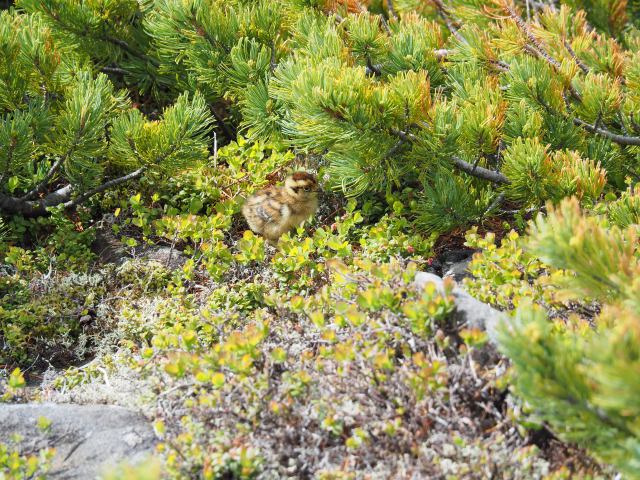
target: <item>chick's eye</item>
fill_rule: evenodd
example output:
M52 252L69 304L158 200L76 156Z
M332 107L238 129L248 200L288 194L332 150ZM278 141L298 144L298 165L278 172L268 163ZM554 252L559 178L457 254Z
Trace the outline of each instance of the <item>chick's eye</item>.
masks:
M311 189L310 187L304 187L304 191L308 192L312 190Z

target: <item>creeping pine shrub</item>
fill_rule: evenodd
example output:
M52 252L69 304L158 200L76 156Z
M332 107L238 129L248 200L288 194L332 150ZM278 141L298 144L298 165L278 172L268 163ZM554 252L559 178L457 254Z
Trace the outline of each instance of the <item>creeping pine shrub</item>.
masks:
M573 274L548 263L545 259L527 247L529 238L511 230L497 245L495 234L490 232L483 237L477 233L477 226L466 232L464 245L477 250L468 268L473 277L464 279L465 288L480 300L506 310L512 310L524 303L533 303L543 307L553 315L567 308L569 303L585 305L595 300L587 295L574 295L571 290L559 288L572 280ZM637 228L640 223L640 185L625 191L617 199L614 194L593 207L590 211L599 218L603 225L622 228Z
M549 265L572 272L571 281L561 284L568 295L593 297L602 304L602 311L593 321L593 326L574 315L568 322L552 322L544 310L534 305L521 305L514 319L504 324L500 339L502 347L514 364L513 389L540 418L548 423L553 431L562 438L582 445L597 458L613 465L629 478L637 478L640 471L640 434L637 427L640 410L637 375L640 367L640 257L637 225L613 226L604 218L582 212L577 199L564 200L556 209L550 204L548 217L539 216L531 226L531 235L527 243L528 250Z

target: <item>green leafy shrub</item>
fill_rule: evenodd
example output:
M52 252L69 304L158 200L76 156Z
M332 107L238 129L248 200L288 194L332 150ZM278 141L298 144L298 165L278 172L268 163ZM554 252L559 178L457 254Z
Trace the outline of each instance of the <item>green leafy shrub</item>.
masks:
M465 288L478 299L504 309L511 310L523 302L535 303L548 306L558 302L554 298L555 282L563 273L550 267L523 247L527 237L522 237L513 229L502 238L500 245L496 245L496 235L488 232L483 239L477 232L477 226L467 232L465 245L482 251L474 254L468 268L473 277L463 279Z
M39 274L29 282L17 275L2 278L0 284L2 303L0 307L0 338L5 346L0 352L0 362L4 364L25 364L41 358L48 360L58 356L59 361L69 361L83 355L87 340L84 327L80 321L83 316L95 317L97 307L106 291L105 279L101 275L73 274L59 274L49 277Z
M60 268L72 271L86 271L96 258L91 249L91 244L95 238L95 230L91 228L86 228L89 219L85 216L73 218L58 208L49 217L40 217L33 219L26 219L14 216L7 226L7 240L4 248L6 257L5 261L19 269L26 269L33 272L38 271L43 273ZM16 245L27 245L31 243L29 250ZM23 266L18 267L17 262Z
M161 379L165 390L182 384L193 391L195 397L183 404L192 413L181 418L169 415L156 427L167 441L163 446L169 471L177 477L188 471L197 471L207 478L221 478L231 472L239 478L251 478L265 468L277 468L273 447L280 450L284 425L308 412L318 434L345 451L371 448L372 435L383 435L384 443L403 438L414 428L402 419L429 399L430 392L446 391L446 364L428 360L421 349L434 330L444 323L453 306L451 297L440 295L431 284L422 292L416 292L409 283L415 272L415 265L396 263L381 267L363 259L349 266L337 260L329 262L332 281L311 297L266 295L261 290L258 302L243 305L255 294L258 285L248 284L231 295L227 288L215 289L200 306L189 301L165 303L157 311L155 324L146 326L152 334L151 347L144 349L142 368L155 378ZM389 402L402 413L385 418L367 417L350 418L348 403L356 400L350 393L330 390L322 375L331 375L333 382L348 382L352 372L359 389L369 385L381 393L394 391L398 398ZM292 351L312 342L322 338L315 353L305 346L301 355ZM193 410L197 405L209 407L200 414ZM358 408L379 408L365 402ZM255 443L265 446L259 450L252 448ZM413 338L408 344L399 339Z

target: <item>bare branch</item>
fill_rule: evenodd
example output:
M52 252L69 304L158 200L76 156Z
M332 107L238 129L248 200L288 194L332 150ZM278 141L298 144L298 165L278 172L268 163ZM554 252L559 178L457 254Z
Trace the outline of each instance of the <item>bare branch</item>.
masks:
M82 203L94 195L97 194L133 179L140 177L145 172L145 167L140 167L140 168L128 174L106 182L98 187L87 192L74 199L64 203L64 208L70 208Z
M512 7L505 3L504 8L522 31L530 42L544 59L556 68L560 70L561 64L547 52L542 44L532 33L528 25L517 13Z
M391 36L393 32L392 31L387 21L384 16L385 15L380 14L379 16L381 24L386 33L390 36Z
M574 118L573 122L575 125L583 127L586 131L600 135L620 145L631 146L640 146L640 137L636 136L627 136L613 133L606 129L588 123L578 118Z
M494 171L475 165L475 166L467 162L456 156L452 157L454 167L468 174L481 179L490 181L497 184L511 184L510 180L506 176L499 172ZM413 134L409 132L393 129L392 133L400 138L403 142L418 142L421 140Z
M446 8L441 0L432 0L437 9L439 14L445 23L445 24L452 35L462 43L467 44L467 40L459 33L458 29L451 18Z
M565 47L573 59L581 70L587 75L590 71L589 67L579 58L567 40L565 39L563 43Z
M48 172L45 176L43 180L35 187L19 199L22 200L26 200L34 197L41 191L45 189L49 182L53 177L55 173L64 161L66 159L66 155L58 158L51 167Z
M502 173L490 170L483 167L475 166L467 162L456 156L452 156L453 163L458 169L478 178L490 181L497 184L511 184L510 180L504 175Z
M144 173L145 167L142 167L137 170L128 174L109 181L85 193L74 199L70 199L73 193L73 189L72 185L68 185L48 194L44 198L37 200L27 200L3 194L0 194L0 212L10 215L20 215L26 217L35 217L47 215L47 208L57 206L61 204L66 208L71 208L81 204L93 196L106 190L128 181L139 177Z
M0 194L0 212L10 215L20 215L26 217L33 217L42 216L47 214L47 208L55 206L68 200L72 193L72 188L70 184L49 194L43 198L38 200L23 200L19 198L3 194Z
M387 0L387 5L390 17L394 19L394 20L398 20L398 16L395 11L393 0Z
M101 68L101 72L109 74L126 75L130 74L129 73L128 71L120 67L114 66L105 66Z

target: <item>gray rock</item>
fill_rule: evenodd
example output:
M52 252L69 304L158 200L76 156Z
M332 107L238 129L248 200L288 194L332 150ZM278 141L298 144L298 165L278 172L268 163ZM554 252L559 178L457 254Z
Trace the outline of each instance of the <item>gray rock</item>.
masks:
M104 469L114 466L123 461L134 463L140 462L152 453L156 442L156 438L152 428L143 416L133 411L120 407L105 405L44 404L0 404L0 439L9 439L13 433L23 436L19 448L31 451L42 448L54 447L56 451L52 468L47 478L71 480L86 480L99 478ZM37 427L38 419L41 415L52 422L49 430L45 434Z
M183 267L186 262L188 257L178 250L165 246L152 246L145 249L139 253L140 258L156 261L170 270L175 270Z
M468 270L468 266L475 251L470 249L455 249L444 252L438 259L438 266L444 277L453 277L456 282L461 282L464 278L472 276Z
M443 295L445 291L444 289L443 278L433 273L425 272L418 272L415 277L414 281L414 285L418 288L422 288L428 283L434 283L438 292Z
M470 295L458 286L454 286L452 293L456 306L452 319L457 326L469 328L478 328L486 331L492 344L497 345L497 335L496 328L503 316L501 312L488 305L481 302ZM443 279L435 274L424 272L418 272L415 277L414 284L417 288L423 288L426 283L431 282L435 283L439 293L444 291Z
M112 263L119 265L123 263L130 257L125 246L119 241L110 229L106 228L97 228L95 238L91 246L91 250L97 255L100 262L103 263Z
M453 277L456 282L461 282L465 278L472 276L468 269L470 263L472 259L471 256L460 261L451 264L446 267L443 271L443 277Z
M143 246L131 251L114 235L110 228L105 228L102 224L96 231L96 236L91 246L92 250L98 257L101 263L113 263L119 266L133 257L147 260L156 261L171 270L182 268L188 259L181 251L165 246Z

